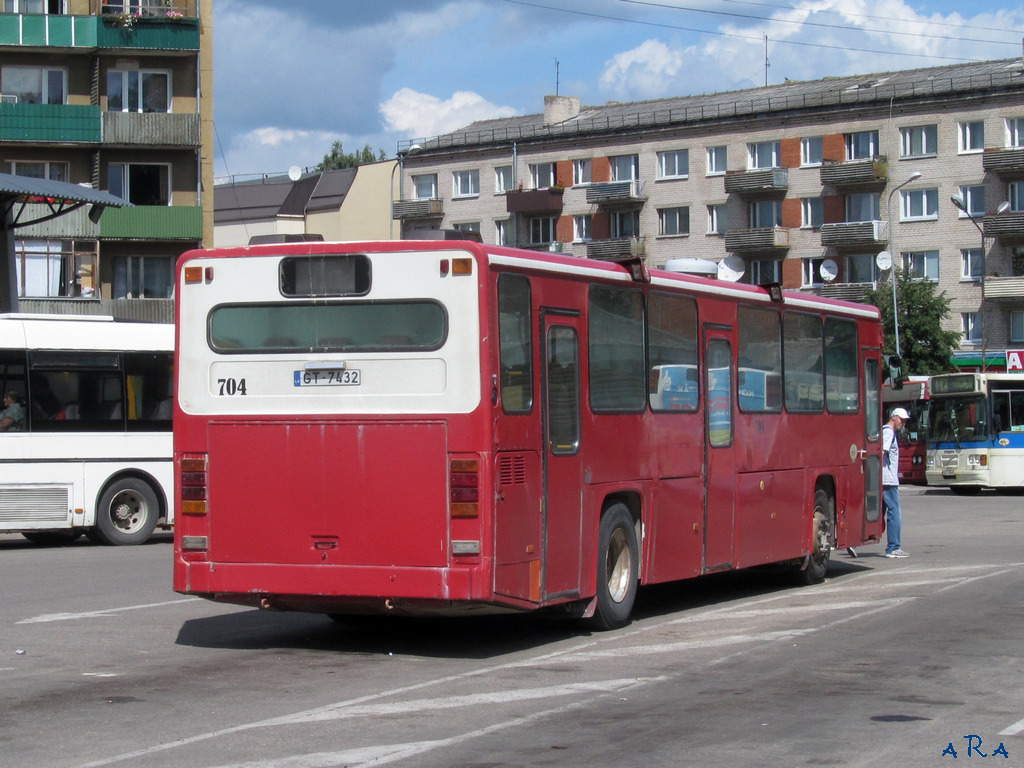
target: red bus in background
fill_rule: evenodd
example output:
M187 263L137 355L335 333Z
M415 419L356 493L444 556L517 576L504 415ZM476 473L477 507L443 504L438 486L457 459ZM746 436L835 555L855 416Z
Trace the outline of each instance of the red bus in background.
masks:
M898 471L900 483L918 485L927 485L926 474L926 465L929 395L929 376L910 376L904 381L902 390L892 391L887 382L883 383L882 395L884 406L884 419L897 407L902 407L908 411L910 417L897 435L900 448L900 455Z
M354 243L313 242L188 252L177 262L177 376L175 429L178 506L173 587L181 593L261 608L349 614L527 611L555 607L605 630L628 624L639 585L753 566L781 563L807 584L823 580L832 550L878 541L880 534L881 325L875 307L646 269L640 261L613 263L455 241L393 241Z

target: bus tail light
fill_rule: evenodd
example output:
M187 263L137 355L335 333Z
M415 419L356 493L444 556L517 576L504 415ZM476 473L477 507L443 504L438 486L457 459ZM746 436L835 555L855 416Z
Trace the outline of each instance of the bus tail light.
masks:
M450 463L450 508L452 517L477 517L479 513L479 461L475 459L452 459Z
M181 459L179 482L181 505L181 513L185 515L205 515L207 511L207 456L186 456Z

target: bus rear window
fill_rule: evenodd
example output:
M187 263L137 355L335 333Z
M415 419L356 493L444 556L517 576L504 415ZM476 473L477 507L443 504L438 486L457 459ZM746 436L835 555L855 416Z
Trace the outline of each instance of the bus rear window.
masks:
M209 317L209 342L212 349L222 353L319 351L324 352L390 352L435 350L443 345L447 336L447 315L443 306L433 300L409 301L289 304L227 305L214 308Z
M280 265L280 289L282 294L289 297L355 296L368 294L370 287L370 262L366 255L333 255L290 257L283 258Z

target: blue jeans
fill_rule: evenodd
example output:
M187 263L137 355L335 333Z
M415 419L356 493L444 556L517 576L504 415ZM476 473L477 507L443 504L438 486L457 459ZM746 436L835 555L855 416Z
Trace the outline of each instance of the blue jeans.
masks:
M885 512L887 541L886 554L891 553L901 548L901 513L899 493L899 486L883 486L883 505Z

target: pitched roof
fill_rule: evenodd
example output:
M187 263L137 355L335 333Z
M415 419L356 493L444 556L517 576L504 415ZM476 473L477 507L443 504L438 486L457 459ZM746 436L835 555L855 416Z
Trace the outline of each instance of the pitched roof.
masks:
M330 208L340 208L359 168L347 168L309 174L294 181L287 176L264 177L258 180L217 185L214 192L215 224L276 218L280 216L304 216L308 211Z

